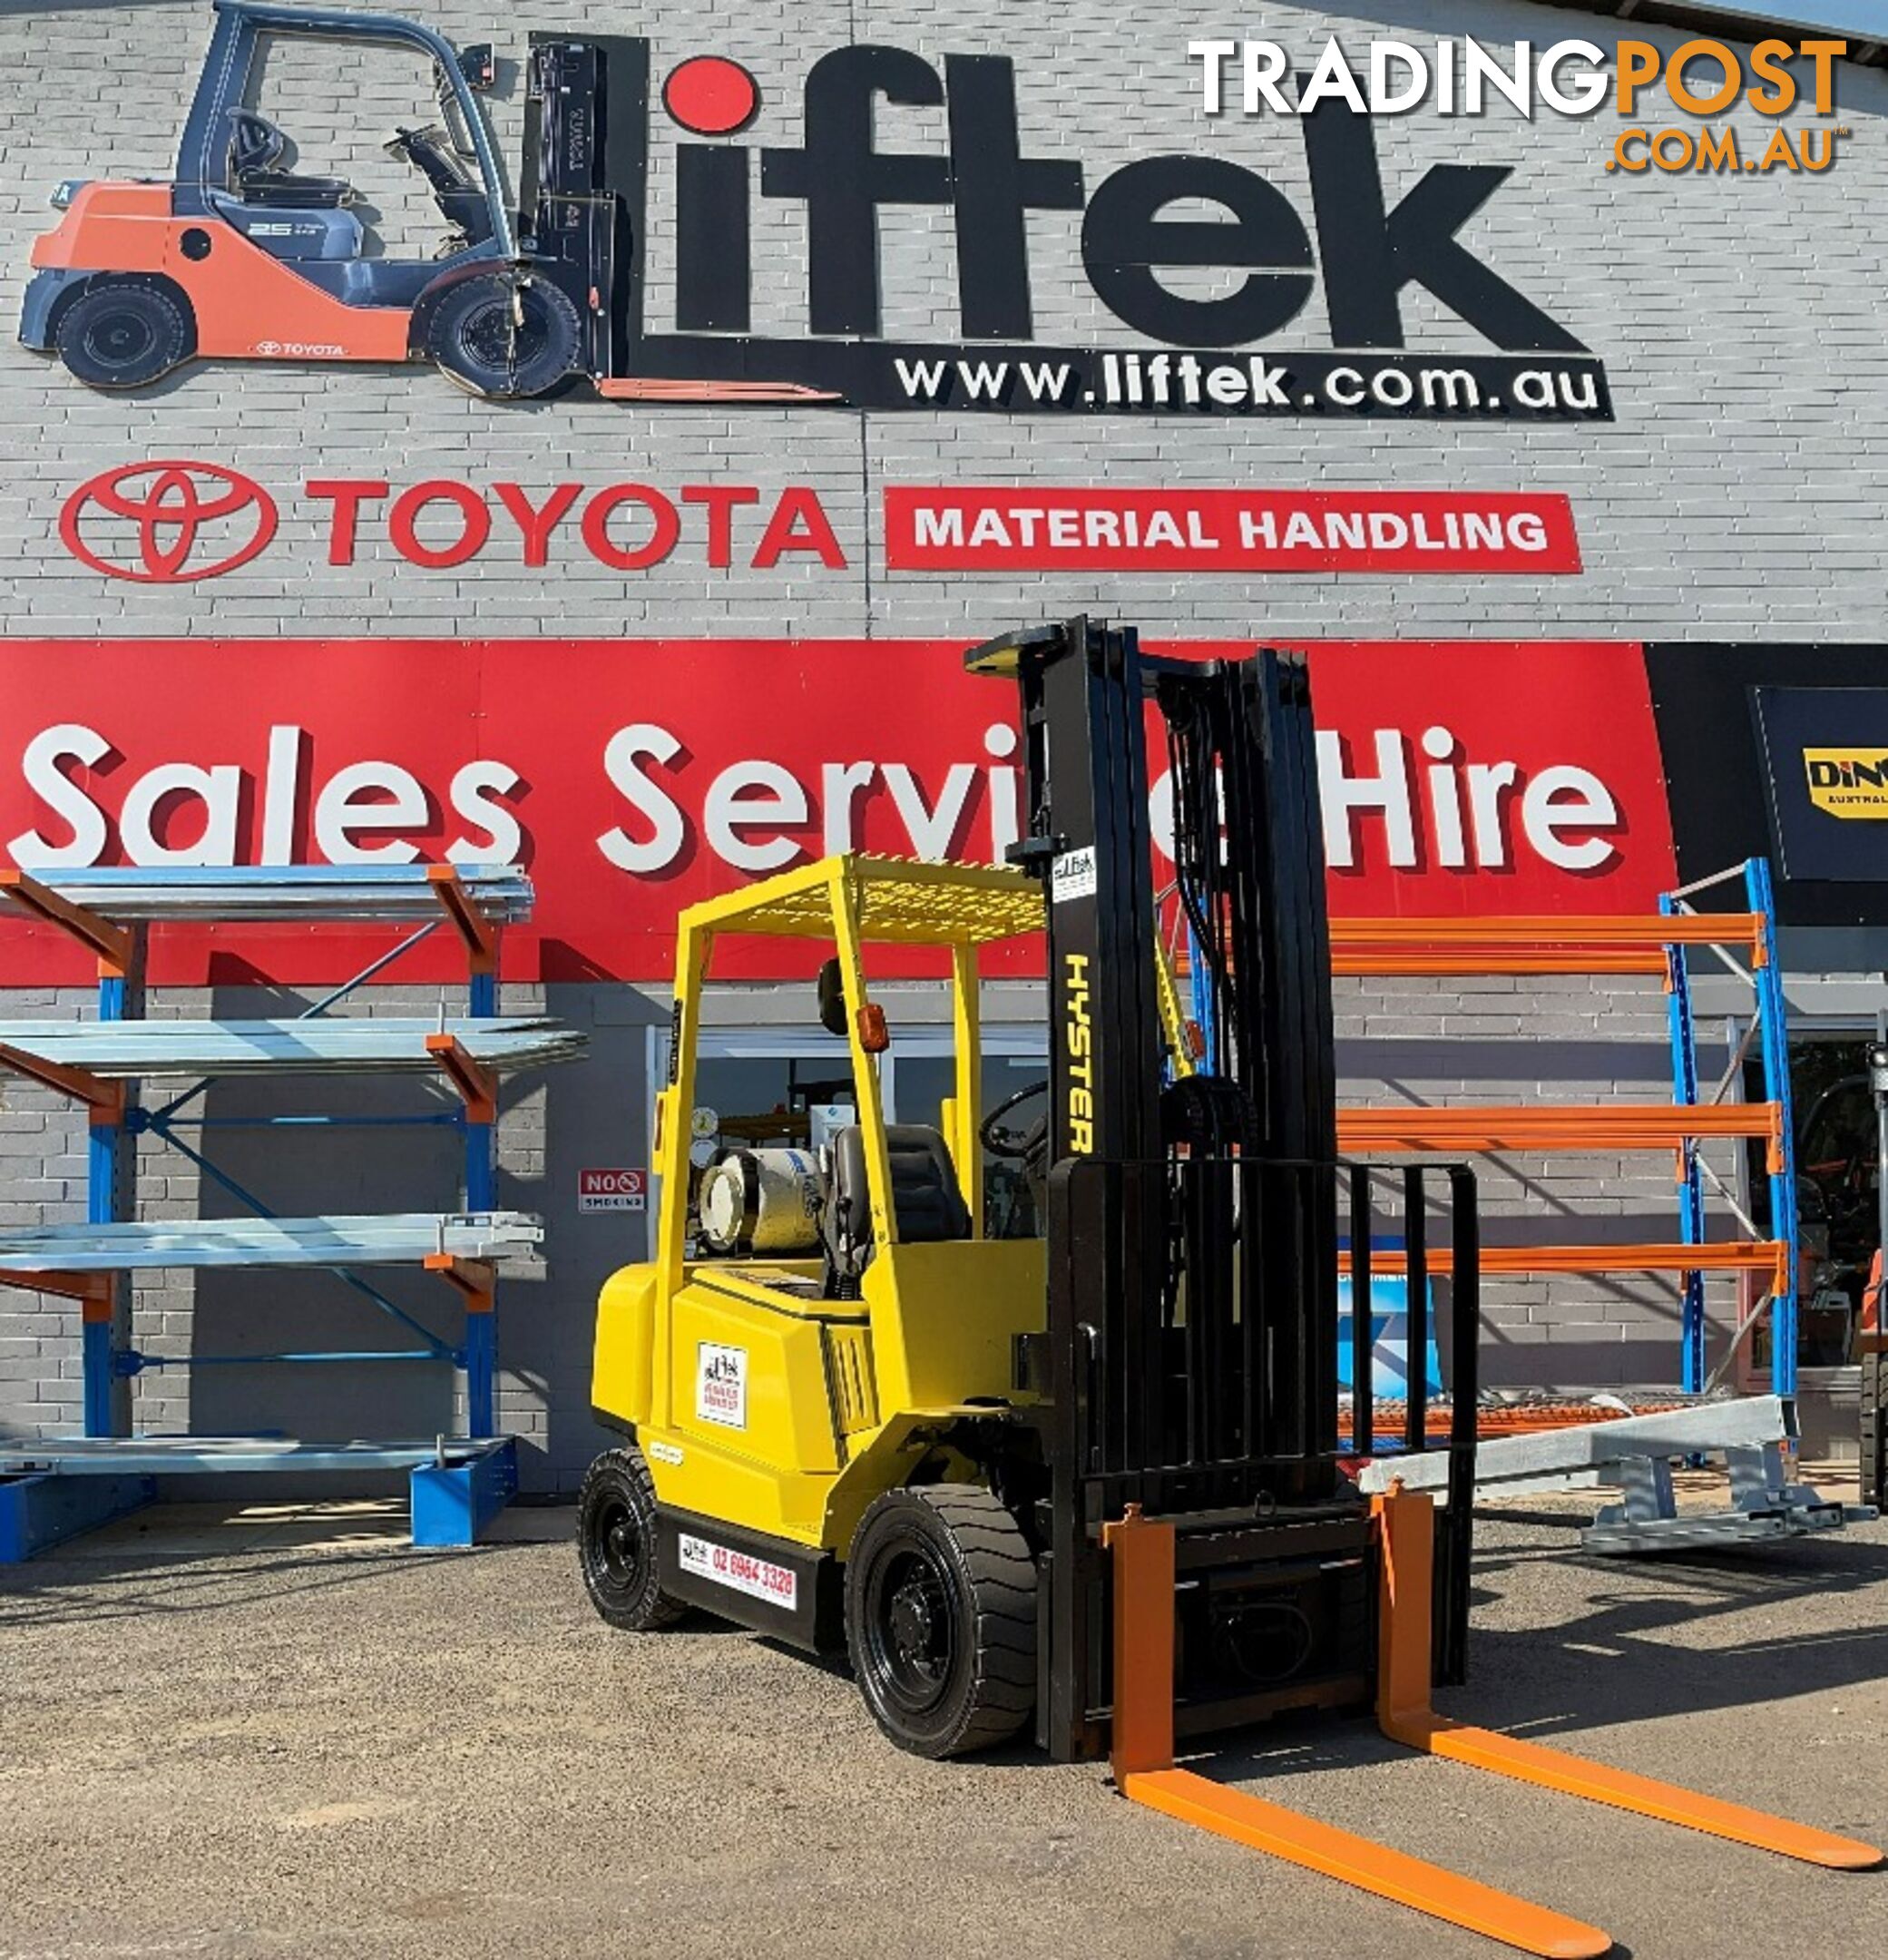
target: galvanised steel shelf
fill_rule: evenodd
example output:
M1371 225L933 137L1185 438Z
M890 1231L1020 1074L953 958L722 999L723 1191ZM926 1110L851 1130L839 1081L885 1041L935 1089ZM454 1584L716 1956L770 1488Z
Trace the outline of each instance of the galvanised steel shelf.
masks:
M490 1441L432 1439L424 1441L303 1443L262 1436L151 1436L103 1439L66 1439L50 1443L0 1442L0 1475L54 1474L64 1475L121 1476L127 1473L175 1475L197 1472L249 1472L438 1467L449 1468L478 1459L494 1447Z
M487 1018L212 1021L171 1020L107 1023L0 1021L0 1066L48 1081L44 1069L77 1070L108 1081L170 1073L217 1079L250 1074L377 1073L439 1073L445 1044L456 1042L478 1065L500 1073L575 1058L586 1044L583 1034L553 1019Z
M271 1467L410 1467L416 1542L469 1544L516 1488L515 1444L496 1433L494 1293L498 1266L535 1250L541 1236L536 1220L496 1208L494 1142L500 1075L578 1054L582 1036L543 1017L506 1021L497 1012L501 928L529 916L533 888L514 867L122 867L44 872L0 869L0 906L60 929L98 961L98 1018L92 1023L0 1023L0 1066L83 1103L91 1138L87 1223L0 1230L0 1281L81 1303L84 1436L19 1446L49 1469L25 1473L0 1455L0 1562L23 1558L152 1496L151 1471L256 1467L259 1446ZM148 1371L225 1365L446 1365L464 1374L467 1434L417 1457L411 1445L131 1436L128 1380ZM464 1135L463 1210L372 1217L283 1217L209 1153L210 1133L227 1128L407 1125L455 1125ZM133 1269L328 1269L410 1338L401 1347L171 1356L140 1352L125 1336ZM400 928L397 942L295 1020L219 1021L144 1019L145 941L152 929L288 923ZM225 1077L352 1073L435 1073L456 1092L456 1104L412 1114L192 1114L210 1084ZM470 980L465 1017L328 1020L329 1012L443 926L461 942ZM253 1217L142 1223L121 1214L122 1194L135 1191L137 1144L145 1136L175 1152ZM447 1281L464 1302L463 1333L455 1342L438 1334L366 1275L396 1266L417 1267ZM153 1107L138 1099L148 1078L186 1076L191 1084Z
M534 1254L543 1241L540 1220L524 1213L501 1211L478 1214L388 1214L155 1221L0 1228L0 1283L20 1284L23 1277L151 1269L234 1268L314 1268L419 1264L438 1259L499 1263Z
M455 880L481 916L494 925L523 923L530 915L533 893L527 876L514 867L409 866L240 867L208 867L65 868L41 872L0 871L0 887L36 884L65 901L119 925L168 921L277 923L314 920L321 922L416 923L438 914L438 887Z

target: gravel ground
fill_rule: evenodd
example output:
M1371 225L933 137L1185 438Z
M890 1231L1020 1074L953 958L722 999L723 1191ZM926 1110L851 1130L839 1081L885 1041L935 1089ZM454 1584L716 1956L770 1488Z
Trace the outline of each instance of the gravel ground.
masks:
M583 1600L568 1543L569 1512L513 1512L507 1542L465 1553L412 1553L384 1508L359 1505L228 1517L197 1507L158 1514L0 1577L0 1953L9 1960L129 1955L412 1955L944 1956L949 1960L1281 1960L1369 1951L1469 1960L1499 1948L1126 1804L1097 1767L1056 1769L1025 1756L938 1767L884 1746L843 1676L707 1621L640 1639L606 1630ZM1440 1698L1447 1710L1878 1841L1888 1840L1888 1525L1747 1557L1655 1564L1584 1563L1571 1555L1573 1512L1546 1505L1493 1515L1481 1530L1472 1686ZM1275 1731L1200 1766L1280 1801L1604 1926L1642 1960L1773 1960L1779 1954L1871 1957L1888 1950L1888 1875L1827 1874L1395 1749L1365 1723L1322 1720Z

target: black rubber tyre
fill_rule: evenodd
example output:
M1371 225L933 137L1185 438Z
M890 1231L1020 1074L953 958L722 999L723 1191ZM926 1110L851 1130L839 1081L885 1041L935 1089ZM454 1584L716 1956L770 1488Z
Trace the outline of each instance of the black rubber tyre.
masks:
M888 1492L868 1507L855 1535L846 1570L846 1623L849 1655L860 1692L882 1731L900 1748L933 1759L962 1755L1004 1742L1022 1729L1034 1705L1036 1672L1036 1567L1026 1543L1012 1516L989 1491L971 1485L934 1485Z
M190 358L195 348L194 325L187 304L165 287L119 279L94 281L71 301L60 317L54 336L57 352L69 371L83 383L97 388L127 388L146 385Z
M474 395L493 398L531 397L551 389L572 371L578 358L581 330L577 309L561 289L543 278L518 281L496 273L466 279L443 294L426 328L426 351L448 378Z
M631 1632L652 1631L673 1623L687 1612L687 1605L660 1591L656 1555L656 1496L649 1471L640 1451L631 1446L598 1455L586 1472L578 1504L578 1557L585 1587L599 1614L611 1625Z

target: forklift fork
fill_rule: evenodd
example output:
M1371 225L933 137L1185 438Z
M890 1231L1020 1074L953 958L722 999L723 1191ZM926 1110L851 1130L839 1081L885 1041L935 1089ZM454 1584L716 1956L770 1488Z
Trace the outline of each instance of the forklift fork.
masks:
M1610 1951L1614 1942L1605 1931L1174 1766L1175 1529L1130 1506L1126 1517L1103 1528L1112 1569L1114 1695L1110 1758L1118 1789L1137 1803L1549 1960L1591 1960ZM1397 1488L1373 1502L1381 1570L1376 1714L1390 1739L1426 1752L1831 1868L1865 1870L1884 1862L1878 1848L1436 1715L1431 1708L1433 1520L1431 1498Z

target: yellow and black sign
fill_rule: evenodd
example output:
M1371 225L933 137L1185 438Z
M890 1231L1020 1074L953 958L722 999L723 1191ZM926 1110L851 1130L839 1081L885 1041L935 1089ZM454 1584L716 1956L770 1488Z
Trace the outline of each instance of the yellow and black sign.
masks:
M1065 1016L1063 1028L1066 1094L1067 1153L1073 1155L1094 1154L1094 1045L1091 1003L1090 956L1071 952L1064 959Z
M1888 747L1852 746L1837 748L1805 748L1802 753L1810 800L1816 808L1840 819L1888 819Z

